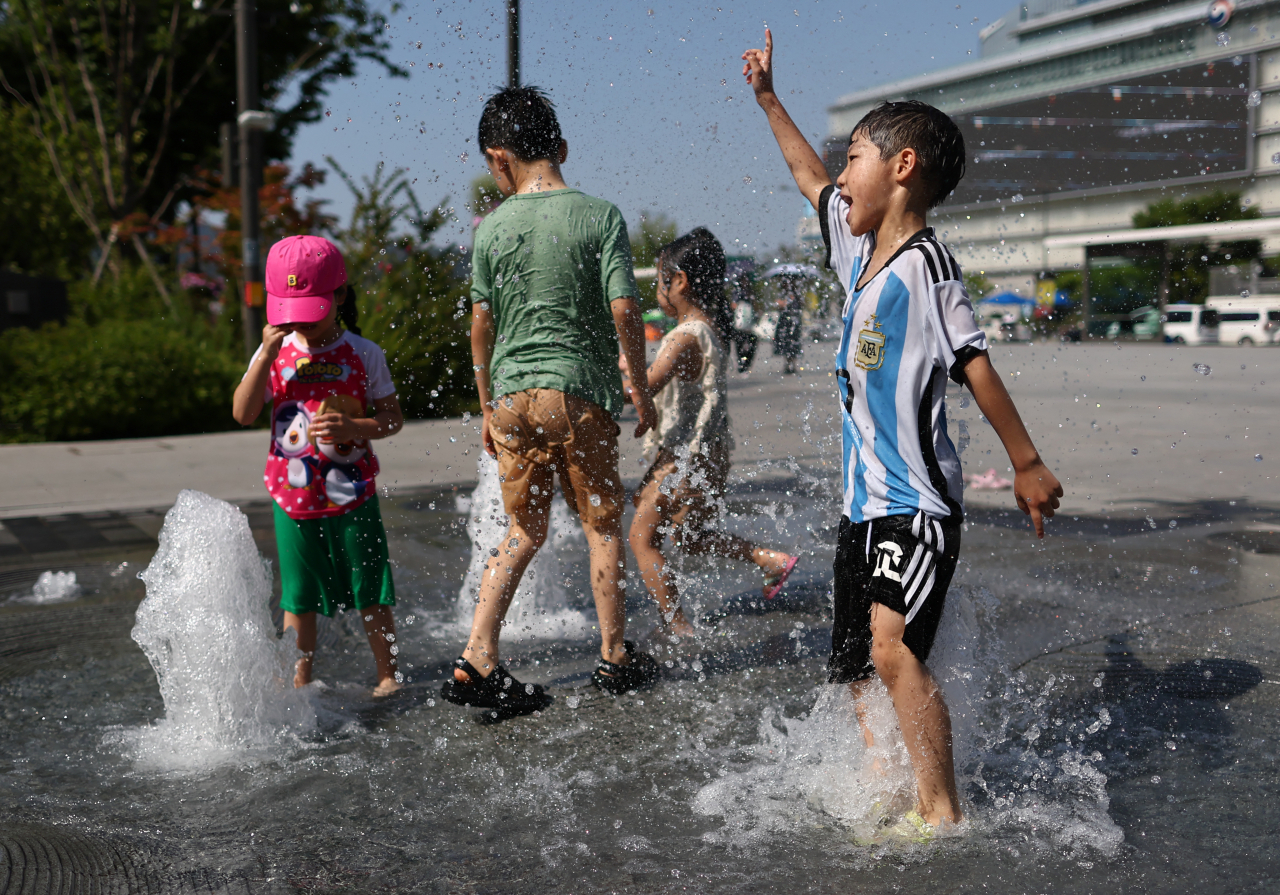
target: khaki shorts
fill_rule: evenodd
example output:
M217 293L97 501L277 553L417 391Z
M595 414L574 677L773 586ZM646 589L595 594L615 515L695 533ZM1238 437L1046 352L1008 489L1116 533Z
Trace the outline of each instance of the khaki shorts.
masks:
M595 403L553 389L533 388L500 397L491 418L490 431L495 444L506 513L523 528L547 524L553 488L553 475L558 472L565 499L571 509L577 512L584 524L598 530L619 527L622 517L624 493L618 470L618 436L621 430L610 414Z
M674 452L663 447L634 492L633 502L638 506L642 500L651 499L659 503L666 517L677 526L691 525L700 527L714 520L718 514L717 501L724 494L730 465L728 442L719 442L708 447L704 453L691 456L688 461L681 463ZM649 491L658 492L650 497Z

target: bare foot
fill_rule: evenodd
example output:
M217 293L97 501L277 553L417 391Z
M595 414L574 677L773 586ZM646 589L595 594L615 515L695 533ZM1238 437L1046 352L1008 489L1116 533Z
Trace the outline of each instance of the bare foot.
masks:
M786 573L788 566L794 560L790 555L775 551L768 551L766 556L760 557L757 561L759 567L766 577L762 588L762 595L768 598L777 586L781 577Z
M372 693L374 698L381 698L389 696L397 692L402 689L402 685L393 678L385 678L375 687Z
M312 680L312 660L309 658L302 658L297 661L295 667L294 688L301 688L310 684Z

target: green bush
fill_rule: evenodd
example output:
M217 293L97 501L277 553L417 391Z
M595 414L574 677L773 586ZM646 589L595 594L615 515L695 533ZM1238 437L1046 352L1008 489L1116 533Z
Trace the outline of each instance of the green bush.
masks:
M359 290L362 331L384 350L406 419L417 419L456 416L465 411L478 412L479 404L471 365L470 336L471 311L466 280L454 274L443 255L430 250L413 253L398 270Z
M104 320L94 325L77 318L64 325L49 324L39 330L13 329L0 334L0 363L7 372L7 381L0 395L0 442L24 442L161 436L227 430L235 426L230 414L230 398L242 372L240 362L225 351L210 346L209 341L166 321Z

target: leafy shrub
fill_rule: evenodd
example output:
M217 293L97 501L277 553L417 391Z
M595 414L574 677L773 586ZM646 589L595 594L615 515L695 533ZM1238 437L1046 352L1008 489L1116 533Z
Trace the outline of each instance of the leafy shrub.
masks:
M230 414L230 398L241 374L241 365L233 356L171 322L159 320L137 321L110 319L93 324L75 318L66 325L49 324L39 330L13 329L0 334L0 362L8 376L0 397L0 442L27 442L105 438L150 437L225 430L235 426Z
M443 255L428 251L412 253L399 271L388 274L363 290L359 296L363 334L381 346L385 352L406 418L415 419L460 415L464 411L480 410L471 364L470 341L470 303L466 280L453 273Z
M471 311L466 260L456 249L440 250L430 245L433 236L453 213L447 198L429 212L422 209L404 169L385 170L381 165L359 184L330 157L326 157L355 197L350 224L335 234L344 254L350 281L357 292L362 333L384 349L406 419L441 417L479 409L471 363L469 331ZM395 234L396 228L407 225L408 233Z

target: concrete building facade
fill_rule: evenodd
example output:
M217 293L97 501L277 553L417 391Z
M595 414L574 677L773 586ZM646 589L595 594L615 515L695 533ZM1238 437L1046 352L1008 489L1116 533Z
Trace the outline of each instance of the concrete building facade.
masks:
M845 95L829 108L828 168L839 172L851 129L866 112L883 100L918 99L941 108L961 125L968 151L966 178L951 199L935 211L934 225L967 271L982 273L997 286L1030 297L1043 274L1085 267L1087 247L1061 238L1132 228L1133 215L1153 202L1219 190L1241 192L1243 203L1260 208L1264 216L1280 215L1280 0L1243 0L1234 4L1160 0L1028 0L982 31L982 57L973 63ZM1280 228L1264 237L1264 255L1280 254Z

